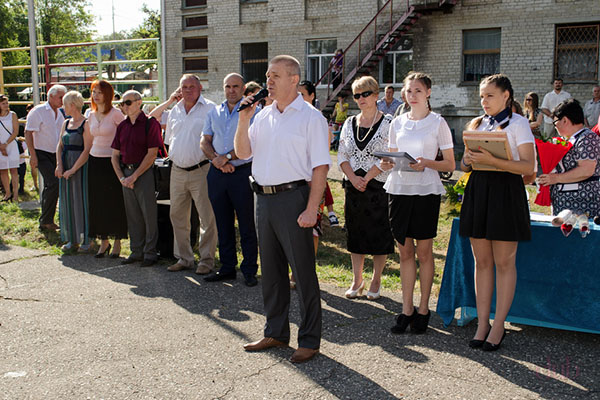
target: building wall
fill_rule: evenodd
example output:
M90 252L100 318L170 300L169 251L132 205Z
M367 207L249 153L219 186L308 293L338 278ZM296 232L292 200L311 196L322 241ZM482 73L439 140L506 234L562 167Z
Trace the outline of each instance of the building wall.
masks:
M552 88L555 24L600 22L600 8L597 0L459 0L450 14L438 12L422 16L414 29L414 69L430 73L434 83L431 102L433 107L445 115L456 132L460 132L467 121L480 113L477 84L462 84L462 30L501 27L501 45L500 70L511 78L517 100L522 101L526 92L535 91L541 97ZM241 4L239 0L208 0L206 9L182 10L181 0L167 0L166 20L167 34L167 85L169 93L175 89L183 70L181 44L183 36L195 36L205 32L208 38L208 52L189 53L189 55L207 55L209 72L199 75L205 82L205 95L218 102L223 99L221 84L223 77L229 72L241 72L241 43L268 42L269 58L279 54L289 54L297 57L306 71L306 39L337 38L338 47L345 48L374 15L381 0L285 0L253 1ZM208 14L208 28L202 30L182 31L182 16L200 12ZM566 84L565 89L582 102L591 97L592 84Z

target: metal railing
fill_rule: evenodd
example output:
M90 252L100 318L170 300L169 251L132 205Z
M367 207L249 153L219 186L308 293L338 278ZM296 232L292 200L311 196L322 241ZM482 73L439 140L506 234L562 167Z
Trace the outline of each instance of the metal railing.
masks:
M104 66L127 64L157 64L158 79L131 79L127 80L105 79L112 84L127 84L131 85L142 84L158 84L159 99L164 101L164 85L160 84L164 79L161 60L162 58L160 42L160 38L144 38L140 39L133 39L63 44L38 46L44 61L38 65L39 73L43 70L43 77L45 81L38 84L47 91L52 85L60 84L66 86L90 85L92 80L52 81L51 69L70 67L96 67L97 78L102 79ZM156 46L157 58L153 59L127 60L103 60L102 52L103 46L122 44L133 44L153 41ZM74 47L86 48L87 47L96 47L96 61L65 63L50 63L49 50ZM3 54L8 52L23 51L29 52L30 47L0 48L0 93L4 93L5 88L32 87L32 82L6 83L4 79L4 71L11 70L23 70L32 69L31 65L13 65L7 66L3 65ZM30 104L34 101L10 101L10 104ZM149 103L158 103L158 101L145 101Z

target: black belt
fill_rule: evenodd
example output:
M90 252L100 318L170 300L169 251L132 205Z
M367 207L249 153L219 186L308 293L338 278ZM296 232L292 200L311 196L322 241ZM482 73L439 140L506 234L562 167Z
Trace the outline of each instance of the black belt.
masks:
M268 186L262 186L257 183L251 175L249 178L252 189L255 193L268 195L275 194L295 189L299 187L304 186L308 184L306 180L300 180L282 184L278 185Z
M140 164L141 163L130 164L120 163L121 169L127 169L134 170L138 168Z
M202 167L203 166L209 163L209 160L205 160L197 164L186 168L180 167L174 164L173 165L179 169L180 169L190 172L188 171L192 171Z

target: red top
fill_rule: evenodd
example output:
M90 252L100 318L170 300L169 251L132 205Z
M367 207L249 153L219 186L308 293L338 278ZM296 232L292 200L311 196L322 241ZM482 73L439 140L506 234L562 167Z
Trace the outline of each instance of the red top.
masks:
M116 134L111 146L112 148L120 151L121 162L125 164L138 164L142 162L147 153L149 148L162 148L163 144L160 124L154 117L150 120L148 132L146 135L146 122L149 118L141 111L133 125L129 117L122 121L117 127Z

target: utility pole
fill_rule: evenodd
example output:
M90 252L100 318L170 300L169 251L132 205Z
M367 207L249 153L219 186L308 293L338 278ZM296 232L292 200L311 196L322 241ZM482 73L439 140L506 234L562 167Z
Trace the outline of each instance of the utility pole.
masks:
M112 0L112 24L113 36L113 40L116 40L115 21L114 2L114 0Z
M36 31L35 28L35 15L34 0L28 0L28 22L29 34L30 50L31 66L32 92L34 105L38 105L40 103L39 88L38 66L37 53Z

